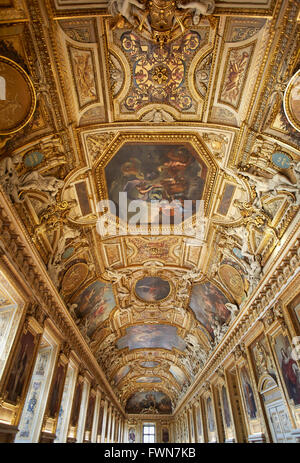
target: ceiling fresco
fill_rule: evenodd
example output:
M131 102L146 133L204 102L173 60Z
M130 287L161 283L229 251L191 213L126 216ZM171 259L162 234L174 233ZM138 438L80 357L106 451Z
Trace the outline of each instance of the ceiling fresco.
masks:
M77 317L78 317L87 329L87 335L91 336L99 324L101 324L108 318L110 313L115 306L114 294L110 285L98 280L88 286L72 301L72 305Z
M140 0L140 7L127 2L52 0L46 2L18 0L0 8L0 116L0 183L15 211L21 218L45 269L87 345L110 383L121 405L128 414L170 414L175 410L230 331L258 287L299 211L300 156L299 73L300 63L299 14L297 2L268 0L190 2L186 0L163 4L164 24L157 20L157 1ZM5 308L7 295L0 293L0 306ZM141 214L136 201L142 201L145 206ZM13 109L6 118L8 102Z
M173 347L183 351L185 345L184 341L177 335L177 328L173 326L154 324L156 325L143 325L133 326L126 329L126 335L118 340L117 345L119 349L127 347L131 350L141 348L160 348L172 350Z
M130 367L128 365L124 365L126 366L121 367L117 374L115 375L114 380L115 384L118 384L127 374L130 370Z
M159 301L166 298L170 292L170 285L167 280L162 279L157 277L145 277L138 281L135 286L135 292L138 297L143 300L148 302L152 302Z
M120 193L127 193L127 201L142 200L153 205L154 202L166 201L166 206L157 211L157 215L151 213L151 218L147 215L144 222L161 223L163 219L158 214L170 214L167 204L173 201L178 202L178 211L174 210L174 221L176 221L176 212L182 216L183 200L193 201L190 212L185 206L186 215L195 213L195 207L196 199L201 200L207 175L207 166L201 161L195 160L196 154L189 145L140 143L138 144L124 144L105 169L105 175L109 199L117 205L117 213L120 218ZM128 221L133 216L133 212L127 211Z
M144 376L146 377L140 377L140 378L136 380L136 382L141 383L158 383L162 381L163 380L159 377L148 377Z
M230 302L227 298L216 286L209 282L205 283L194 285L191 293L190 306L196 317L209 332L213 336L213 332L214 322L222 324L222 325L227 322L230 316L230 312L226 307L226 303Z
M141 392L137 393L130 398L126 406L126 411L129 413L167 413L167 414L171 412L171 403L169 398L164 394L158 391L149 392Z

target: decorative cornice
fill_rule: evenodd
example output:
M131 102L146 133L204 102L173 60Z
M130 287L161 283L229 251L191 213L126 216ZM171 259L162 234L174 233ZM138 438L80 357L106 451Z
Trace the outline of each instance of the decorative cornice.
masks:
M100 383L104 384L107 393L124 416L124 411L121 406L105 376L79 331L74 321L67 310L64 303L52 282L40 257L28 233L18 217L12 205L0 186L0 231L1 239L0 244L6 255L17 269L23 277L23 282L31 292L39 307L31 306L30 311L38 312L44 321L45 316L49 317L60 331L63 337L69 340L70 346L80 358L85 367Z
M273 260L272 264L268 265L268 270L260 284L250 298L220 343L214 351L204 367L199 373L191 387L187 392L186 396L179 402L173 414L176 415L184 408L191 399L222 365L229 356L233 354L235 359L243 357L243 340L246 335L259 320L263 318L268 311L275 305L280 295L295 279L300 273L300 225L299 220L297 217L288 231L289 232L282 247Z

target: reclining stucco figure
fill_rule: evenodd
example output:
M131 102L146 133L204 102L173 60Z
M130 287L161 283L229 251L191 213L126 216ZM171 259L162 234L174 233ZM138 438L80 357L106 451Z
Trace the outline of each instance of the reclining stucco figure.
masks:
M206 1L194 1L186 3L187 4L179 3L178 2L177 7L183 9L190 9L194 10L193 21L194 25L200 24L199 23L201 15L210 15L214 12L215 4L214 0L208 0Z

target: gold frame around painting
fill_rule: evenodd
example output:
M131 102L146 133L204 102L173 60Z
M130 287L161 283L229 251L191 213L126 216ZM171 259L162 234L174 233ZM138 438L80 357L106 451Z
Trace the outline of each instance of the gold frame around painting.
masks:
M298 79L300 83L300 68L292 77L287 85L284 95L284 99L283 103L284 109L285 114L289 122L296 130L300 132L300 119L295 118L295 115L291 109L291 93L294 87L294 82Z
M153 134L141 133L124 133L118 134L116 138L102 154L100 158L93 165L93 172L96 183L97 196L99 200L109 199L108 194L108 190L105 175L105 169L109 163L123 146L127 143L143 143L148 144L155 143L168 144L187 143L191 145L200 159L207 167L207 175L202 196L204 198L204 213L206 217L209 212L209 206L215 182L217 178L218 166L206 147L204 143L201 142L199 137L194 134L188 133L168 133L162 132ZM164 225L158 225L151 228L153 234L164 234ZM140 234L148 235L148 225L139 225ZM116 224L121 230L124 225L122 220L116 217ZM176 232L176 226L171 225L172 232ZM107 214L108 218L111 214Z
M16 122L15 126L9 129L4 129L2 131L0 126L0 135L10 135L15 133L21 130L25 126L29 123L33 116L36 108L37 99L35 90L32 81L27 73L19 64L12 60L6 57L1 55L0 58L0 66L1 68L1 62L11 67L20 74L23 80L24 85L29 91L31 100L26 114L20 122Z

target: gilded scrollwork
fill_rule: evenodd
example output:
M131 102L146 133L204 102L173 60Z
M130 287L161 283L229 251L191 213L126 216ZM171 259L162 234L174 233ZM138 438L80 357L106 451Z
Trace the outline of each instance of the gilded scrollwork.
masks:
M33 82L37 106L30 122L15 135L0 139L0 209L1 261L8 255L16 274L20 273L32 291L34 303L28 308L26 325L31 316L42 328L51 321L69 345L63 348L67 355L74 351L89 373L93 375L121 412L125 410L127 399L137 392L163 392L170 397L173 411L197 396L197 388L207 395L214 389L213 374L218 377L218 386L228 379L225 365L243 364L250 355L243 343L251 339L253 326L266 330L269 336L279 328L288 332L290 324L284 304L277 300L297 275L299 260L296 239L300 200L299 192L300 168L296 134L281 115L286 85L296 71L298 38L292 43L297 27L296 7L291 3L269 2L269 7L216 4L212 1L110 1L108 10L104 3L87 6L61 0L43 5L34 0L28 3L24 25L21 1L17 1L12 19L21 20L20 26L13 23L0 51L9 59L14 56ZM134 234L116 213L109 212L106 231L99 227L99 201L112 199L112 189L131 192L135 199L185 199L187 192L197 192L190 197L204 200L203 217L200 225L188 218L184 234L178 228L158 225L149 237L149 223L141 225ZM273 367L265 345L258 343L254 359L260 375L271 374ZM215 296L212 306L222 312L223 318L207 306L207 320L200 311L207 295L203 288ZM203 289L194 312L191 302L194 289ZM157 414L157 409L144 407L143 412ZM91 330L93 317L101 321ZM127 158L118 155L125 146Z

